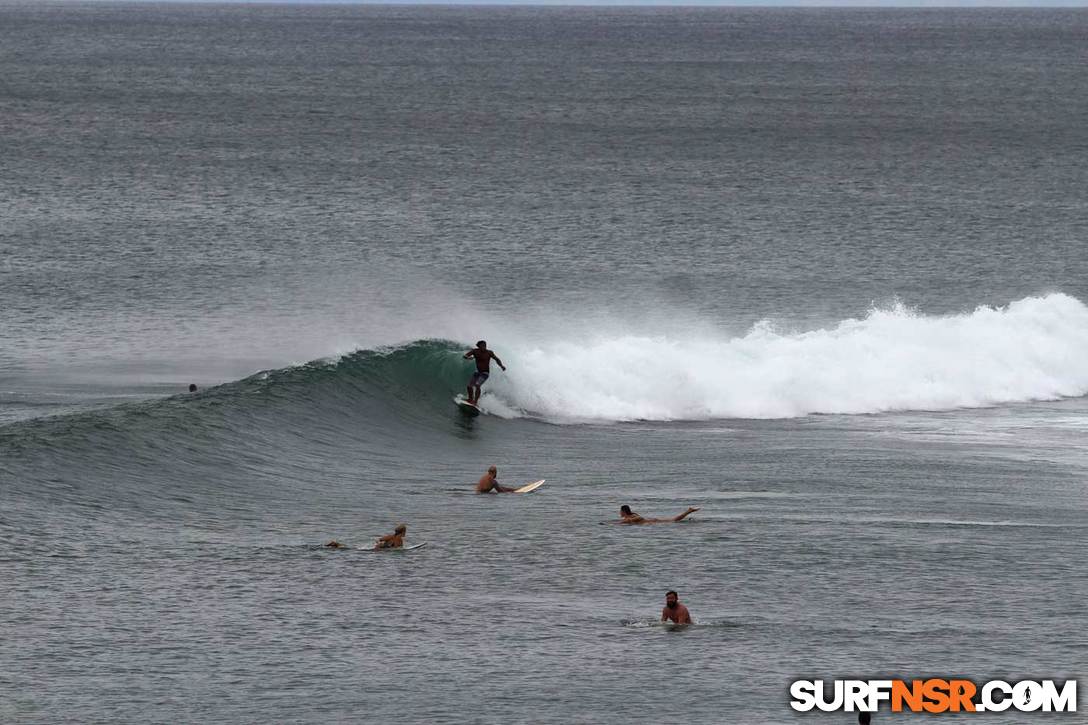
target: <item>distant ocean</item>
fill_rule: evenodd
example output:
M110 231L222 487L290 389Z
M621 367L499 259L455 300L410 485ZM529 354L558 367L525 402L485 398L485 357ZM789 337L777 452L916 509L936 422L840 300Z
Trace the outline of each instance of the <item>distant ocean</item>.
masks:
M788 705L791 680L959 675L977 680L1088 676L1088 131L1087 10L823 10L0 3L0 722L856 723L856 714L795 714ZM452 405L471 372L461 354L482 337L502 357L473 420ZM332 538L363 548L401 522L423 550L390 554L320 548ZM476 497L468 491L491 463L506 486L547 478L531 496ZM701 506L690 522L650 527L603 526L623 504L660 518ZM655 626L667 590L676 589L698 624L682 632ZM973 716L975 722L1024 722L1030 715Z

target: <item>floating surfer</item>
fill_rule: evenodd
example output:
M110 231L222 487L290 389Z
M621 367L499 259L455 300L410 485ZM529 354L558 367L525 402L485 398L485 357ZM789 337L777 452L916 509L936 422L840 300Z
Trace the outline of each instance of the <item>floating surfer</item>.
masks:
M514 493L516 489L499 485L497 478L497 466L491 465L484 476L480 478L475 488L475 492L479 494L484 494L492 492L501 493Z
M403 548L407 528L405 524L400 524L395 529L393 534L386 535L378 538L373 549L382 549Z
M623 505L620 509L621 519L613 523L631 525L667 523L675 523L681 521L691 514L700 510L698 507L690 507L684 512L672 518L666 519L646 518L632 511L628 505Z
M690 613L686 606L680 603L678 597L678 592L670 590L666 595L666 604L662 611L661 618L661 622L670 621L675 624L692 624Z
M465 352L463 359L474 358L476 369L467 386L468 397L467 402L474 406L478 405L482 385L489 378L490 370L490 362L493 358L504 372L506 367L495 353L487 348L486 340L479 340L475 349Z
M332 540L322 546L326 548L332 548L337 549L344 548L348 548L346 545L335 540Z

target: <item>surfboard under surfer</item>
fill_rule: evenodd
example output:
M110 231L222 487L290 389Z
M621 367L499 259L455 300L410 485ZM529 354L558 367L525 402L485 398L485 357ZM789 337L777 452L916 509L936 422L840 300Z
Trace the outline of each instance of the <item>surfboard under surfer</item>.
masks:
M485 494L493 491L497 493L513 493L516 489L499 485L497 478L497 470L496 466L492 465L484 476L480 478L475 488L475 492L479 494Z
M475 358L476 370L469 382L467 388L469 404L477 405L481 394L481 386L489 378L490 370L490 362L493 358L501 369L505 371L506 367L494 352L488 349L485 340L479 340L475 348L465 353L463 359Z
M632 511L628 505L622 505L620 509L620 520L613 522L618 524L635 525L646 524L669 523L675 523L681 521L691 514L700 510L698 507L690 507L684 512L672 518L664 519L650 518L646 518Z

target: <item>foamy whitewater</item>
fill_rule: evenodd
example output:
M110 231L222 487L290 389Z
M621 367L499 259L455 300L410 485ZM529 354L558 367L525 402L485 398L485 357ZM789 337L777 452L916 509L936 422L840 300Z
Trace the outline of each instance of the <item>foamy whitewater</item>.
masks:
M814 414L856 414L918 410L945 410L1078 396L1088 393L1088 311L1084 303L1063 293L1022 299L1000 308L982 307L960 315L935 316L921 314L900 303L887 310L874 309L862 319L847 319L830 328L794 333L775 330L771 324L759 323L742 337L721 340L666 335L560 340L541 345L520 346L514 339L499 343L511 370L495 374L482 408L499 416L540 415L552 420L699 420L717 418L785 418Z

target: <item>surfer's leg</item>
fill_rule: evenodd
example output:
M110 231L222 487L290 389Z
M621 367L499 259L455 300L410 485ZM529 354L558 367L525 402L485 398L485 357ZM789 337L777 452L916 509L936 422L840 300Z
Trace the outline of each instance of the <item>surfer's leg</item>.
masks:
M700 509L696 507L692 507L688 509L688 510L672 519L673 522L679 522L691 514L698 511Z

